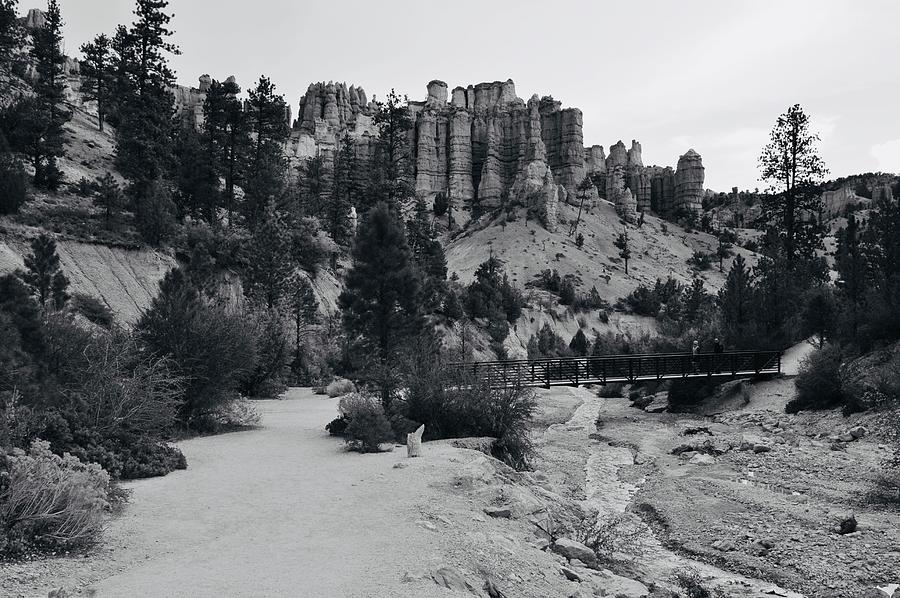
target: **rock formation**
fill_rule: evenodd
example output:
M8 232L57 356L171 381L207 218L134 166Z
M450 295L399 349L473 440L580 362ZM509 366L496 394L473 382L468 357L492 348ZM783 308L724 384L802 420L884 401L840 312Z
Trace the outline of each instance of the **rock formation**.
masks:
M627 188L624 191L617 193L614 203L617 214L626 222L633 223L637 221L637 202L631 190Z
M893 201L893 191L890 183L882 183L875 186L872 193L872 199L874 203L882 200L889 202Z
M701 156L691 148L679 158L675 175L675 186L674 209L676 214L687 212L696 214L702 211L702 199L704 191L705 170L702 164Z
M517 95L512 79L449 89L445 81L429 81L425 100L408 102L414 126L408 139L416 194L429 201L442 192L456 209L487 212L519 205L539 216L549 229L556 226L559 202L592 207L601 196L613 203L626 218L633 218L636 211L654 211L664 217L671 217L680 209L699 210L703 191L704 172L700 156L691 150L679 159L677 174L672 168L644 167L641 144L634 139L629 150L621 141L609 147L608 156L601 145L584 146L582 112L576 108L565 108L550 96L533 96L526 102ZM346 138L352 142L358 165L352 176L363 179L374 152L378 132L374 119L376 106L370 102L363 88L343 83L311 83L301 100L285 150L289 158L297 162L320 154L330 161ZM203 119L202 105L212 80L204 74L196 88L175 87L176 114L186 126L199 126ZM579 188L586 178L593 186Z

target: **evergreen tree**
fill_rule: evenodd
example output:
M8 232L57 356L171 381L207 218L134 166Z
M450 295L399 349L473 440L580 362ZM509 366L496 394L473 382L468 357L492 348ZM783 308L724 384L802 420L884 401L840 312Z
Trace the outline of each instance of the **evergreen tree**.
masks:
M131 198L134 206L136 227L144 239L153 246L158 246L168 239L172 233L174 222L174 214L176 210L168 183L161 180L150 180L139 186L132 185L131 192Z
M864 248L867 264L869 290L866 294L865 309L865 319L860 332L860 343L865 351L879 341L892 342L900 338L900 203L882 197L876 204L875 209L871 212L864 236Z
M21 47L22 33L18 18L18 0L0 0L0 65L4 65L11 61L14 55L14 51Z
M338 301L343 312L345 328L365 361L363 365L363 378L376 384L380 388L382 401L388 411L398 383L398 368L404 348L423 330L420 293L421 285L420 277L405 238L403 226L397 213L382 201L370 211L359 233L353 251L354 264L347 276L345 289Z
M586 356L588 352L588 342L586 337L582 330L579 329L569 343L569 348L574 356Z
M98 189L94 197L94 203L102 207L105 213L105 224L108 229L114 219L124 204L124 199L123 194L118 184L115 179L110 173L106 173L103 177L97 178Z
M215 149L210 136L206 134L202 135L191 127L183 127L178 131L175 146L176 167L173 174L177 190L174 200L182 218L186 215L202 218L211 225L216 225L220 194Z
M16 213L21 205L25 203L27 196L27 183L26 174L22 164L10 151L5 138L0 131L0 215ZM0 125L2 125L2 119L0 119Z
M628 275L628 265L631 254L627 229L626 226L623 231L614 242L614 246L619 250L619 257L624 260L625 268L625 274Z
M413 125L406 98L401 99L392 88L384 102L375 102L377 107L374 120L379 132L374 159L373 186L371 196L373 201L383 201L396 208L404 205L414 197L413 169L408 149L408 141Z
M290 132L286 120L286 105L283 96L275 94L275 87L269 79L262 76L254 89L249 92L249 108L248 121L254 138L245 183L244 216L250 229L254 229L269 200L280 201L284 190L284 182L287 166L283 151L283 144Z
M797 257L812 257L821 246L822 231L815 218L821 208L821 199L816 186L827 172L816 146L820 138L809 130L810 120L797 103L778 118L760 158L761 180L769 183L772 194L763 201L763 218L777 234L779 252L791 267Z
M239 99L240 87L232 80L221 83L214 80L211 84L204 102L205 133L217 154L216 162L219 173L224 180L224 201L230 227L235 209L235 186L242 182L247 160L247 156L251 146L247 116Z
M752 274L743 257L739 253L733 261L724 286L719 292L718 300L723 328L726 334L729 344L740 347L752 345L753 301L753 281Z
M317 154L302 161L297 167L299 202L299 212L304 215L320 218L326 213L326 206L330 203L333 182L323 154Z
M449 201L446 193L440 192L435 195L433 209L435 217L439 218L448 213L449 207Z
M827 342L831 340L837 318L835 298L830 288L823 286L810 292L802 314L803 336L811 337L816 340L819 349L823 348Z
M730 241L730 236L723 231L718 237L718 241L716 251L716 256L719 261L719 266L720 272L724 272L723 266L724 260L731 255L733 246Z
M345 136L342 142L341 147L335 157L334 162L333 186L329 202L326 206L323 215L329 234L338 245L345 246L349 244L351 233L350 211L353 206L353 170L355 159L355 153L352 140Z
M288 295L295 267L294 261L290 259L292 242L290 232L283 216L276 211L274 203L270 202L252 236L248 250L247 261L244 277L244 292L252 301L269 309L277 308Z
M294 368L299 369L302 358L302 338L306 328L316 323L318 316L318 303L308 278L301 274L295 273L290 282L287 299L288 305L295 329L295 349Z
M27 283L38 300L40 306L45 309L51 301L60 307L65 303L66 296L65 291L68 285L68 281L61 270L59 257L57 253L55 240L44 233L31 241L31 253L25 257L24 262L26 271L20 273L20 277Z
M116 163L121 173L132 182L133 193L144 194L148 185L168 176L173 160L173 122L172 117L174 101L171 90L176 78L168 63L168 55L179 55L181 50L167 40L174 34L168 27L172 17L166 13L168 0L136 0L135 22L128 31L118 30L113 46L119 55L116 66L116 75L122 79L116 83L124 94L119 100L119 124L117 130L117 144Z
M859 327L862 315L862 309L869 284L867 273L868 262L862 240L862 233L859 222L854 214L850 214L845 228L841 229L837 235L837 248L835 256L835 266L839 275L837 300L840 305L840 333L843 338L854 343L858 342Z
M38 78L34 87L37 100L37 105L29 105L38 112L29 116L34 133L32 157L35 169L34 185L53 190L58 189L64 179L56 163L56 158L64 153L64 139L63 126L71 116L61 106L64 100L65 83L61 76L65 58L62 52L62 30L63 22L57 0L49 0L44 25L32 31L33 44L31 51Z
M81 69L82 75L85 79L81 90L86 99L97 101L99 130L103 131L110 96L112 40L104 34L99 34L91 42L83 44L80 49L84 57L81 63Z

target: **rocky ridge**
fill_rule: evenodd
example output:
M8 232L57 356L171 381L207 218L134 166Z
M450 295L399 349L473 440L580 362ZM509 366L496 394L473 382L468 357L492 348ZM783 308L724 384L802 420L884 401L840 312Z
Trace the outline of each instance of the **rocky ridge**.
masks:
M429 200L442 193L456 206L474 214L525 207L552 230L556 225L555 207L561 204L594 206L602 198L618 206L626 219L633 220L638 212L652 211L665 218L700 213L704 174L701 156L691 149L681 157L676 168L643 165L641 144L633 139L630 150L620 141L610 147L608 157L601 145L584 146L583 113L577 108L566 108L550 96L533 95L526 101L517 95L513 80L480 83L450 90L446 82L435 80L428 83L425 101L408 102L414 123L408 145L417 195ZM302 98L285 151L295 162L319 155L329 160L347 139L352 140L357 158L370 159L377 130L373 117L376 107L361 87L333 82L312 83ZM210 77L203 75L197 88L176 88L176 113L187 123L195 124L202 119L202 103ZM578 190L585 178L592 184Z

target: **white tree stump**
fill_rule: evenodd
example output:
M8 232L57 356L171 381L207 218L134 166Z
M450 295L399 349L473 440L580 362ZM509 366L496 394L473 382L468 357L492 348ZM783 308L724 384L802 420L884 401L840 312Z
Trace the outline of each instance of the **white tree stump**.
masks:
M407 440L408 458L420 457L421 453L422 437L424 433L425 426L421 425L415 432L407 434Z

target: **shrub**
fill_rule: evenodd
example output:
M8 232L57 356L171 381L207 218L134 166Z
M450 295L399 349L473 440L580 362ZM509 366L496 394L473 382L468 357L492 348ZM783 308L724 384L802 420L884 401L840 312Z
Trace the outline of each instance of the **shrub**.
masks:
M626 556L634 558L642 556L642 539L645 533L641 522L625 514L614 514L598 520L594 517L585 520L575 533L576 540L593 550L599 559L610 563L620 556Z
M393 440L393 434L390 423L385 414L384 409L379 399L375 397L355 393L343 397L339 404L340 414L348 421L345 431L347 444L350 449L360 452L378 452L380 444L389 442Z
M80 293L76 293L72 298L71 305L75 312L79 314L92 323L108 329L114 324L114 315L107 305L96 298L92 296Z
M325 392L329 397L334 398L346 395L350 393L356 392L356 388L352 381L340 378L334 380L326 387Z
M245 370L240 377L239 391L243 394L251 397L272 398L279 396L286 388L282 380L288 364L291 350L288 330L280 314L275 308L271 310L255 312L244 311L243 318L247 331L251 336L254 352L253 367Z
M349 423L348 418L341 416L334 419L326 425L326 432L327 430L331 436L340 436L342 437L346 435L346 430Z
M695 251L690 259L688 259L688 264L698 270L702 271L709 270L712 264L710 254L700 251Z
M621 398L623 395L624 385L620 383L610 383L600 387L597 393L599 398Z
M717 383L702 379L680 379L672 381L668 394L669 407L672 412L679 412L689 410L690 407L698 405L715 394L717 387Z
M0 214L15 214L27 198L27 179L22 163L9 154L3 153L0 147Z
M685 598L712 598L713 594L703 586L702 579L697 571L690 569L682 569L675 572L674 577L675 583L685 591Z
M802 410L813 409L829 409L840 405L844 400L839 372L842 360L841 351L834 345L828 345L810 354L801 364L799 374L795 381L797 396L787 404L786 409L787 413L795 413Z
M253 334L241 314L203 297L179 267L169 272L160 285L160 293L153 301L136 326L139 336L154 355L168 360L185 381L179 399L178 418L185 425L195 427L236 397L238 386L243 376L254 367L256 359L256 348Z
M527 469L533 450L528 431L536 406L533 390L521 388L494 389L464 377L456 379L437 363L430 360L419 360L408 374L408 393L396 405L395 409L407 421L425 425L425 438L429 440L448 438L477 437L491 437L497 439L493 446L493 456L518 469Z
M34 441L28 452L16 450L0 459L0 503L0 552L17 553L32 547L66 549L90 543L96 539L101 531L104 514L110 507L110 477L99 465L83 463L72 455L57 456L50 451L48 442Z

